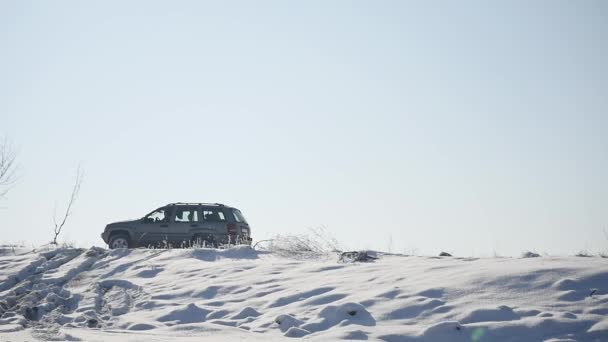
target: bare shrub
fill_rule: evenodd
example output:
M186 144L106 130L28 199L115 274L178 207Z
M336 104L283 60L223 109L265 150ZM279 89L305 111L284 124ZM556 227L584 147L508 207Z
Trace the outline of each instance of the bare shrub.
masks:
M73 241L65 241L58 245L62 248L67 249L72 249L77 248L77 246L75 242Z
M290 257L301 259L309 259L320 258L334 255L341 252L340 246L336 239L330 236L323 227L309 230L311 234L301 235L277 235L271 239L262 241L268 243L258 248L269 251L281 256ZM258 247L257 243L254 247Z
M540 257L540 254L531 251L527 251L522 254L522 258L533 258Z
M18 166L16 162L17 154L13 148L8 138L4 138L0 143L0 198L5 197L5 196L17 180L17 172Z
M579 251L579 252L575 254L575 256L580 257L592 257L592 253L591 255L588 251L582 250L584 251Z
M57 239L68 219L72 213L72 208L78 196L84 175L84 171L82 169L80 165L78 165L75 181L69 201L67 205L65 213L61 222L58 222L56 216L56 209L53 216L54 230L54 236L52 244L57 245Z

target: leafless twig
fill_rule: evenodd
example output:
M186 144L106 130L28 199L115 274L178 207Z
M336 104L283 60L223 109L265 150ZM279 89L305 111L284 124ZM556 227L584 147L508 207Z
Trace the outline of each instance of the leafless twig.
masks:
M256 242L253 246L253 249L257 249L255 248L259 245L258 244L266 242L270 242L274 240L272 239L268 239L266 240L260 240Z
M17 168L16 159L17 154L14 150L8 138L4 138L0 143L0 198L4 197L8 192L13 184L16 182L17 178L16 172Z
M75 182L72 191L64 216L59 224L56 217L56 211L53 216L54 228L54 236L52 244L57 244L57 237L58 237L72 212L72 207L77 198L81 185L84 176L84 172L79 164L77 171Z

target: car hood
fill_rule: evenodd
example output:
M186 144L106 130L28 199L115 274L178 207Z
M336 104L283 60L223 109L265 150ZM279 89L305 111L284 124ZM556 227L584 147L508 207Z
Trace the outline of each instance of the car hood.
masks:
M107 225L110 226L115 227L118 226L129 226L137 223L141 220L138 219L136 220L129 220L114 222Z

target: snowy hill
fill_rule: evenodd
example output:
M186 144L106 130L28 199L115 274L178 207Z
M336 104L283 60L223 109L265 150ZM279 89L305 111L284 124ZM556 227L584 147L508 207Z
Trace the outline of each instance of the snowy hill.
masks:
M247 248L223 250L201 249L167 250L146 250L60 249L43 252L0 250L0 341L49 340L117 341L216 340L283 340L289 337L319 340L438 341L608 341L608 259L572 257L508 258L450 258L383 255L376 262L339 264L334 256L321 260L296 260Z

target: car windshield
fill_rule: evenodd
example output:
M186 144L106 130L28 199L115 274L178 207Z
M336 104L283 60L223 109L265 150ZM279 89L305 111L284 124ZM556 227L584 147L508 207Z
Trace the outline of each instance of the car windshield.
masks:
M247 223L246 219L245 218L239 210L235 209L233 209L232 212L234 217L237 222Z

